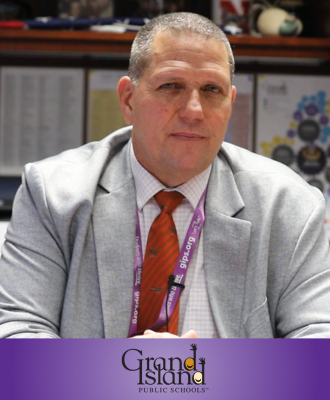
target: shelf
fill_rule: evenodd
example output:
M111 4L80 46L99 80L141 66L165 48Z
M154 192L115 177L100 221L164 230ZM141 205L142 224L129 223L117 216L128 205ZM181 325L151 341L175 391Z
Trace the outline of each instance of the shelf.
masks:
M132 41L135 37L135 33L128 32L123 34L80 31L16 30L0 30L0 52L13 52L17 53L28 52L64 53L69 54L116 54L129 55ZM239 36L229 36L229 40L232 45L235 56L241 56L254 58L263 57L282 57L330 60L330 38L313 38L255 37L244 35Z
M113 33L104 33L84 31L63 31L33 30L4 30L0 32L0 52L42 52L87 53L110 53L129 54L135 34L130 32L121 34Z
M298 58L330 60L330 38L305 38L299 37L295 38L281 37L265 37L243 36L231 36L229 38L235 56L260 57Z

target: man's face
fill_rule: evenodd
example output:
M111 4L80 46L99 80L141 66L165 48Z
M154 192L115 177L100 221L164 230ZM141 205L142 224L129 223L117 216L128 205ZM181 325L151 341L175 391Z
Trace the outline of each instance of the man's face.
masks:
M225 135L235 96L235 88L231 86L230 72L227 53L224 45L219 41L192 34L183 33L176 35L169 32L160 32L155 35L152 48L152 64L150 69L146 70L137 85L133 85L127 76L119 82L118 91L124 117L128 124L133 124L132 139L135 154L138 161L152 174L167 186L173 187L185 182L206 169L212 162L220 148Z

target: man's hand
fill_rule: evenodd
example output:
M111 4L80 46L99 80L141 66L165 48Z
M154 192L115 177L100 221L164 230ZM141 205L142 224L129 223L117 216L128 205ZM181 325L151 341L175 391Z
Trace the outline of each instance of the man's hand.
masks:
M197 334L194 330L190 330L181 336L182 337L166 332L160 332L162 333L151 331L153 330L146 330L143 335L137 336L134 337L134 339L138 338L139 339L161 338L166 338L164 339L171 338L197 338Z

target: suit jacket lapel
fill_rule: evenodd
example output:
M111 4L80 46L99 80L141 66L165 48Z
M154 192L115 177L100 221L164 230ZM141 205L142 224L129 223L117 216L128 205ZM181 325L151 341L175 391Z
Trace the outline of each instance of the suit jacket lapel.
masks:
M246 273L246 269L251 227L251 223L234 217L244 207L244 203L237 188L232 170L221 152L213 164L208 189L205 208L206 216L204 228L204 265L208 292L214 318L220 337L240 337L242 313Z
M135 213L136 207L136 200L135 187L130 166L128 149L126 145L110 162L104 173L99 185L99 190L95 201L93 215L93 223L99 278L105 333L105 337L127 337L131 312L134 273L133 269L136 217Z

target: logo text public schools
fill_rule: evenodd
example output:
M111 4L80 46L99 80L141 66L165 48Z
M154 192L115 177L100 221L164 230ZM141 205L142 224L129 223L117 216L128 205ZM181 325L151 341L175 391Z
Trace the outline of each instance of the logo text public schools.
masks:
M122 357L122 364L125 369L129 371L138 371L138 385L205 385L205 358L199 358L199 363L200 367L197 371L196 353L197 347L194 343L191 347L193 353L191 357L186 358L184 362L178 357L171 357L167 359L161 357L153 358L155 357L138 358L139 356L143 356L142 350L134 349L130 349L125 352ZM129 362L125 359L128 353L131 353ZM130 358L135 354L134 361Z

